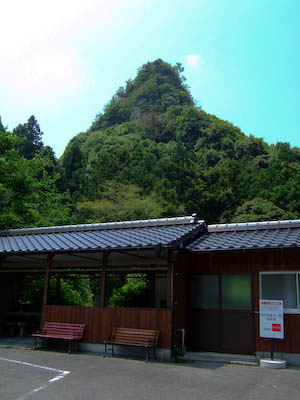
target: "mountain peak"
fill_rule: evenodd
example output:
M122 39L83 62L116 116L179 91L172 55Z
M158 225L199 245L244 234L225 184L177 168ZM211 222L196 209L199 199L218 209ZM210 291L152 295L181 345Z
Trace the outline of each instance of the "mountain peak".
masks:
M158 58L157 60L144 64L138 71L137 75L134 80L128 80L125 87L120 87L116 93L105 107L103 113L98 114L89 131L93 131L130 121L136 121L145 114L153 112L158 113L165 113L170 106L179 105L181 106L186 105L190 106L194 105L192 97L185 82L185 77L182 75L184 70L182 66L178 63L174 66Z

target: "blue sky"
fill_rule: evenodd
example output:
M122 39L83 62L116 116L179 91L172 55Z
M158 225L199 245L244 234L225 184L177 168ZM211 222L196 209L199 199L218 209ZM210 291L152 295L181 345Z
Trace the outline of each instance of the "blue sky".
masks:
M119 88L130 78L134 78L138 68L147 62L160 58L172 64L181 62L194 99L206 111L239 126L244 133L260 137L269 143L290 142L292 146L300 146L300 0L292 0L81 0L11 0L1 7L0 35L1 39L0 66L0 113L3 123L11 130L20 123L25 123L31 114L35 115L44 133L43 141L55 150L57 157L61 155L70 139L79 132L87 130L96 116Z

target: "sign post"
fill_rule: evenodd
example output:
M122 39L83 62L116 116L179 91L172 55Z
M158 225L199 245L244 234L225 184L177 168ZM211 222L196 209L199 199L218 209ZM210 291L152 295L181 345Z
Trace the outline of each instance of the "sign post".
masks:
M274 361L274 339L284 339L284 329L283 306L283 300L266 300L262 299L264 300L260 300L260 337L272 339L270 347L271 356L271 360Z

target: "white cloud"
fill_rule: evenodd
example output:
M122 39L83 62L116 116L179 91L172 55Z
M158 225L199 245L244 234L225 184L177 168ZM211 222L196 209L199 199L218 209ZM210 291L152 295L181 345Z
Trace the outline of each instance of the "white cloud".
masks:
M14 0L10 0L1 6L1 14L0 35L1 39L0 62L0 89L2 96L8 100L13 99L15 103L25 100L27 105L38 103L47 108L56 107L66 98L80 94L84 86L87 76L85 69L85 59L81 57L82 51L91 38L102 38L108 32L112 32L122 17L124 6L121 0ZM141 0L127 0L134 8L139 6Z
M185 61L188 67L190 67L194 69L197 69L199 66L204 64L204 60L199 57L201 56L197 55L191 55L193 54L185 56Z

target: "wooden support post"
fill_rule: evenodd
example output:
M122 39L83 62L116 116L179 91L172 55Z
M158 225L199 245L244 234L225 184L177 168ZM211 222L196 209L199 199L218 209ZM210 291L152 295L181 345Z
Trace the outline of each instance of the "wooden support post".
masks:
M102 267L103 267L101 273L101 281L100 300L100 306L101 308L105 307L106 288L106 270L108 263L108 259L109 253L106 251L103 252Z
M60 301L60 296L61 280L61 276L58 274L57 273L56 280L56 304L59 305Z
M47 260L45 274L45 281L43 297L43 308L46 304L47 305L48 294L49 282L49 275L52 264L52 260L53 256L52 254L48 254L47 256Z
M149 304L151 308L155 308L156 307L155 300L155 291L156 293L155 284L156 281L155 276L156 276L154 271L152 271L148 273L148 277L150 284L150 304Z
M168 290L167 297L167 308L171 308L172 310L173 304L173 266L171 262L168 263L167 280L167 292Z

